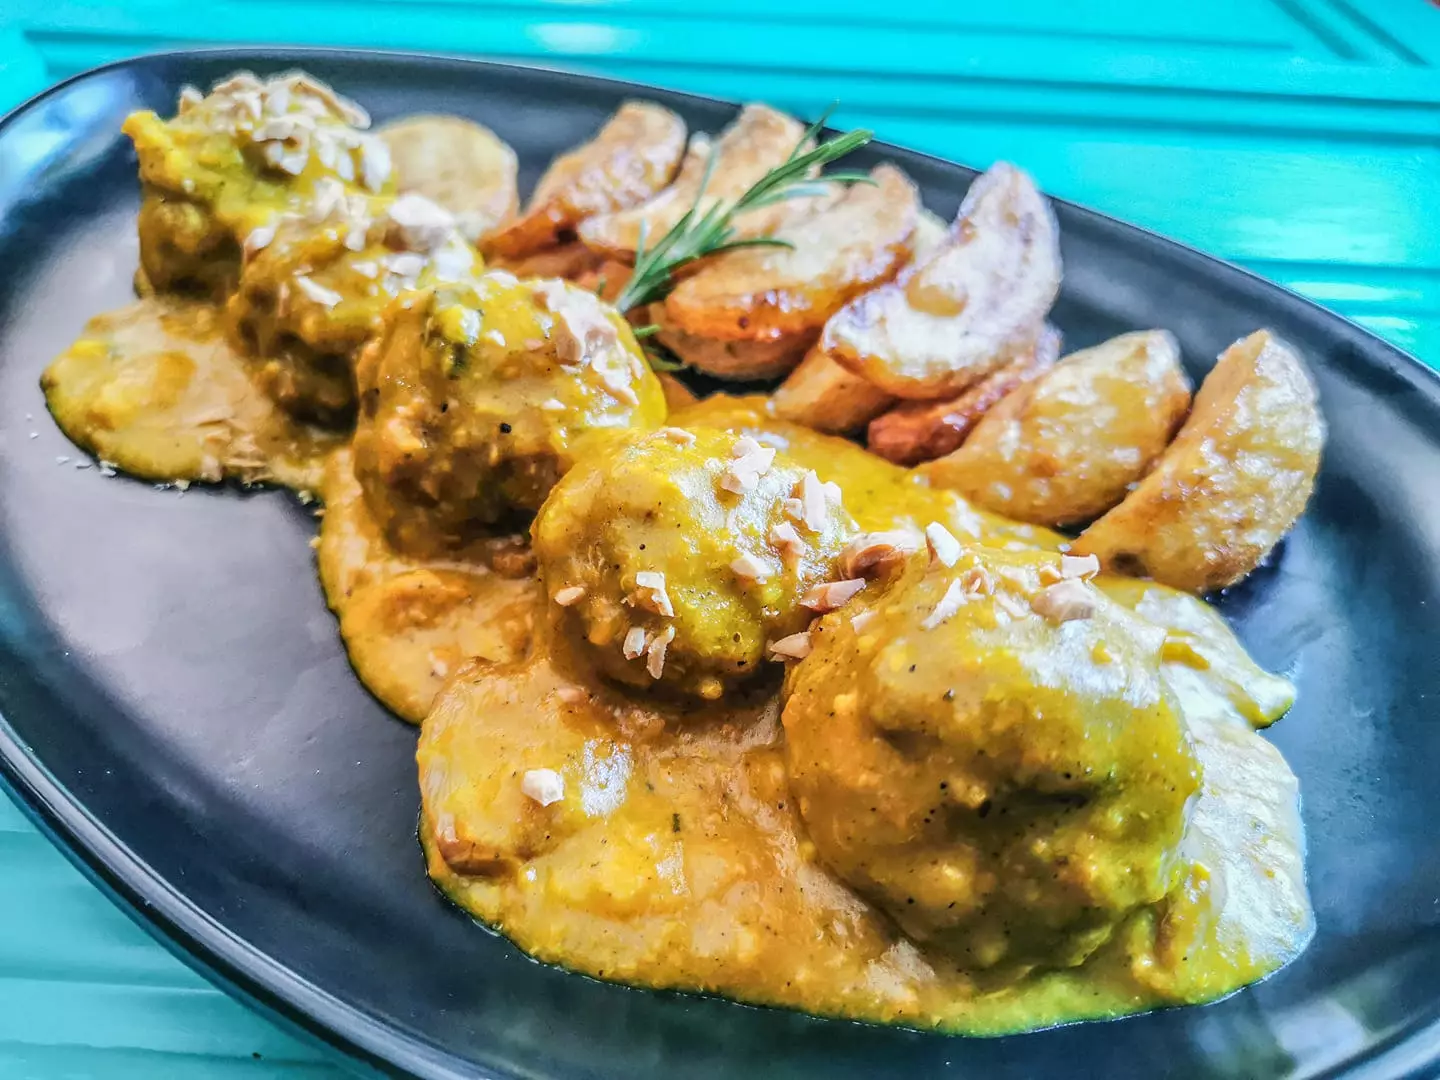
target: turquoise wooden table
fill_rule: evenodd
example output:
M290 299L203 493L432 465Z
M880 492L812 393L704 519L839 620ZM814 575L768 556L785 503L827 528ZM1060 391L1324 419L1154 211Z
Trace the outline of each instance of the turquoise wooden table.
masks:
M1192 243L1305 293L1440 367L1440 43L1440 8L1421 0L1228 0L1181 6L1134 0L1081 5L1064 0L1015 0L993 5L937 2L890 9L856 0L249 0L184 5L173 0L0 0L0 112L68 74L138 52L227 42L325 44L443 51L568 67L730 98L761 99L806 116L839 99L836 124L873 126L879 137L980 166L1002 157L1024 164L1049 191ZM110 903L12 807L0 798L0 1078L150 1080L201 1077L291 1080L340 1075L344 1065L327 1051L287 1033L203 981Z

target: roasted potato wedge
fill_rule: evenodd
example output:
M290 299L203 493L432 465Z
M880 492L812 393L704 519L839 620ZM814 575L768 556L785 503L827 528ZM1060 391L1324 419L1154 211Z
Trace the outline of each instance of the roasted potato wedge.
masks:
M829 434L846 434L860 429L894 402L894 398L837 363L817 345L811 348L801 362L775 391L772 398L777 416Z
M764 342L742 341L726 341L684 333L667 321L664 303L655 303L646 308L646 321L661 327L654 336L657 342L672 352L688 366L722 379L744 381L777 378L794 369L815 339L815 332Z
M826 327L823 347L845 366L894 396L925 401L953 395L1005 364L1033 340L1058 291L1061 273L1057 226L1046 201L1023 171L1000 162L973 183L943 246L925 262L916 264L895 282L865 294L843 309Z
M661 384L668 410L672 412L695 405L699 399L695 393L683 382L670 372L658 372L657 377Z
M776 415L825 433L844 434L857 431L894 404L894 398L839 364L818 346L809 350L801 362L773 394ZM921 206L917 216L912 264L925 260L943 243L947 235L947 226L941 218Z
M873 453L899 464L912 465L937 459L955 451L992 408L1025 383L1040 375L1055 363L1061 344L1059 331L1048 325L1031 348L953 398L934 402L903 402L870 422L867 434L867 446Z
M1126 334L1072 354L992 407L957 451L925 467L925 473L937 485L956 489L986 509L1030 523L1054 526L1093 519L1118 503L1165 449L1190 405L1190 384L1181 367L1178 344L1165 330Z
M796 120L763 104L746 105L734 121L713 142L703 134L694 135L675 181L648 200L630 208L595 216L580 225L579 238L595 251L632 263L638 246L642 223L652 244L672 228L695 204L705 183L704 198L699 202L702 214L718 201L733 201L773 168L783 163L799 143L806 129ZM758 236L768 232L784 209L784 204L744 214L736 222L737 236ZM707 184L704 178L712 155L716 158Z
M567 244L541 249L516 258L497 257L490 260L488 265L492 269L503 269L521 278L559 278L580 282L597 273L604 260L580 243L572 242Z
M517 158L512 148L486 127L457 116L419 115L392 122L376 132L389 148L398 191L420 193L453 213L462 231L472 242L518 213Z
M1201 386L1189 418L1155 467L1123 501L1084 531L1073 546L1076 554L1096 554L1111 571L1150 577L1176 588L1202 593L1231 585L1255 569L1302 513L1313 487L1325 434L1315 389L1300 357L1268 330L1260 330L1228 347Z
M922 206L918 213L916 230L913 245L912 265L923 263L944 244L948 235L948 227L943 219Z
M595 256L598 261L571 278L575 283L594 292L603 299L613 304L633 275L633 267L617 260Z
M542 176L523 213L482 238L481 247L485 254L515 258L561 243L584 219L641 203L670 182L685 150L686 132L684 121L671 111L653 103L631 101L623 104L592 140L555 159Z
M918 193L909 179L894 166L882 165L871 171L872 183L850 185L830 206L780 226L773 235L791 246L743 248L719 255L679 284L665 300L667 321L683 332L726 341L773 341L805 333L818 333L828 319L854 297L893 278L912 255L919 208Z

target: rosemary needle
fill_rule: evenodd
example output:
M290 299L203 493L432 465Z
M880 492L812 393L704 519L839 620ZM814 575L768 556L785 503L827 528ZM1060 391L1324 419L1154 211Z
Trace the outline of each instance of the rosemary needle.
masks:
M824 127L829 111L806 130L785 162L767 173L730 204L718 201L703 213L699 212L715 161L712 153L694 203L682 218L652 246L647 246L647 231L642 221L632 276L614 303L622 313L663 299L673 289L676 271L695 261L730 250L759 246L790 247L785 241L769 237L734 240L735 215L792 198L822 193L826 183L869 182L869 177L862 172L842 171L816 178L810 172L838 160L869 142L874 134L867 130L850 131L802 153L800 149Z

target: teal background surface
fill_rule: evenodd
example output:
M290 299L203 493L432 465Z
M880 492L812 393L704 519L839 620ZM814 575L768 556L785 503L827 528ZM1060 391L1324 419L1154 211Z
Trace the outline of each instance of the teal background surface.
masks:
M225 43L338 45L440 51L569 68L735 99L758 99L812 117L837 99L836 125L874 127L879 137L981 167L1005 157L1029 169L1048 191L1181 239L1314 298L1440 368L1440 8L1423 0L1220 0L1188 4L1022 0L983 5L957 0L897 7L851 0L254 0L183 4L170 0L0 0L0 111L88 67L141 52ZM342 1075L331 1052L290 1035L195 975L107 900L12 806L0 798L0 1078L152 1080L199 1077L294 1080Z

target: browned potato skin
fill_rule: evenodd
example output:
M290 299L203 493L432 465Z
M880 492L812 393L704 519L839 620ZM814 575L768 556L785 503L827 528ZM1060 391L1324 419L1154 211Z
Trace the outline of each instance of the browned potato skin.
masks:
M738 381L769 379L783 376L797 365L815 339L815 332L764 342L719 340L686 333L669 323L664 305L657 303L647 306L645 321L661 327L654 337L657 342L672 352L688 366L719 378Z
M481 245L485 253L513 258L554 245L586 218L635 205L667 185L676 170L685 147L686 133L684 121L671 111L653 103L633 101L624 103L591 141L555 159L540 180L525 210L519 217L484 236Z
M1202 385L1188 420L1150 474L1120 504L1085 530L1074 544L1075 554L1095 554L1113 571L1148 576L1173 587L1203 593L1234 584L1254 569L1302 514L1313 487L1325 435L1314 386L1298 354L1267 330L1260 330L1228 347Z
M486 127L454 115L415 115L387 124L376 132L389 147L398 190L420 192L455 215L465 236L473 240L518 214L517 159L513 149Z
M773 407L777 416L829 434L846 434L861 428L891 405L895 399L841 365L816 344L772 395Z
M991 409L1022 385L1038 377L1055 363L1061 343L1061 334L1053 327L1047 326L1032 348L952 399L936 402L904 402L870 422L867 434L867 448L880 456L901 465L913 465L943 457L957 449Z
M812 348L773 395L773 406L777 416L828 434L846 434L857 431L894 404L894 398L844 367L817 346ZM912 263L919 263L929 258L946 240L949 228L938 216L921 207L918 213Z
M975 181L945 242L929 259L912 265L896 282L868 292L849 304L825 326L823 347L847 368L894 396L921 401L952 396L1003 365L1033 340L1057 294L1061 275L1058 229L1046 201L1026 173L1002 161Z
M601 259L583 245L575 242L540 249L514 258L498 257L488 259L489 268L506 270L521 278L560 278L578 283L588 275L594 274L602 263Z
M699 205L702 214L718 201L733 201L776 166L782 164L798 144L806 129L796 119L764 105L748 104L714 142L701 133L694 135L674 183L639 205L590 218L578 227L580 239L595 251L626 262L634 262L643 222L649 244L659 239L696 205L704 183L704 196ZM742 214L735 223L737 238L765 235L786 213L783 203ZM706 184L705 177L712 155L716 161Z
M987 509L1033 524L1059 525L1092 519L1117 504L1164 450L1190 405L1190 385L1181 367L1178 345L1166 331L1130 333L1071 355L991 408L960 449L923 469L936 485L953 488Z
M871 184L853 184L830 206L778 228L773 237L791 244L789 248L755 247L724 253L678 285L664 302L669 321L684 332L727 341L770 341L822 329L825 322L851 299L893 278L912 256L919 209L918 192L902 171L884 164L871 171Z

